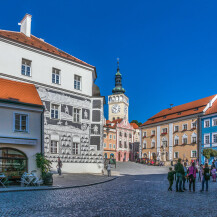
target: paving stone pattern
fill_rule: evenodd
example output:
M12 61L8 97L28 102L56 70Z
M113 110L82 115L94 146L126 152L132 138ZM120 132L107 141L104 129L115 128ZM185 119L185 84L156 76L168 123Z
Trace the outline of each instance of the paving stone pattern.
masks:
M150 167L142 165L138 165L133 163L117 164L117 169L123 175L113 181L106 183L93 186L70 189L45 191L27 192L22 192L0 193L0 199L1 203L0 210L0 216L76 216L92 216L96 217L101 216L185 216L216 216L217 211L216 206L216 199L217 183L209 182L209 192L199 192L202 183L197 182L196 187L196 193L190 192L179 193L167 191L168 186L166 174L155 174L158 173L165 173L169 168Z

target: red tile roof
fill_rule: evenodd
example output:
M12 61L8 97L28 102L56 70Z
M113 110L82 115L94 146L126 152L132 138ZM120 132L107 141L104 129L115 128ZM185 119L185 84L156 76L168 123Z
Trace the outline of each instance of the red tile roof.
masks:
M138 129L139 128L137 124L135 123L130 123L130 124L134 129Z
M151 124L160 122L177 118L195 114L201 113L209 102L211 100L215 97L215 95L194 101L188 103L173 107L170 109L165 109L161 111L147 120L146 122L141 125L141 126L145 126Z
M34 85L26 83L14 81L1 78L0 79L0 99L15 101L29 104L42 105L43 105L38 93Z
M95 68L94 66L90 65L83 61L65 52L64 52L57 48L52 45L45 42L43 40L31 35L31 37L27 37L24 33L18 32L8 31L4 30L0 30L0 37L5 38L10 40L15 41L19 43L24 44L31 47L41 50L42 50L48 53L59 56L66 59L74 61L78 63L83 64L90 67L94 67Z
M215 100L210 108L209 107L205 113L205 115L207 115L217 113L217 100Z
M110 128L115 129L118 123L121 123L123 119L118 119L111 121L107 120L106 123L107 124L103 127L107 127Z

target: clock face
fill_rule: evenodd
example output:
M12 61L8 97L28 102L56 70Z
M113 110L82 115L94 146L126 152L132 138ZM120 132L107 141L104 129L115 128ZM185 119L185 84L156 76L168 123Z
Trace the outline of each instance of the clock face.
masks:
M127 111L128 109L126 105L124 108L124 113L127 114Z
M120 106L118 105L113 105L112 108L112 113L119 113L120 111Z

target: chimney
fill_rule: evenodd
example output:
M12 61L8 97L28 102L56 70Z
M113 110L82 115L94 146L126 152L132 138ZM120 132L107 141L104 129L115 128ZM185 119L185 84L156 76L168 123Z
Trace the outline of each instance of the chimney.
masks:
M20 23L17 24L20 25L20 32L24 33L27 37L30 37L31 35L31 20L32 16L30 14L26 14L23 19L22 19Z

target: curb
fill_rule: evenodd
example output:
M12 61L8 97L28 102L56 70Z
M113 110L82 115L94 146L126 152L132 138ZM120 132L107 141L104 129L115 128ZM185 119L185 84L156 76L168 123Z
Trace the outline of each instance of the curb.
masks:
M112 181L118 178L119 177L116 177L112 178L112 179L99 182L95 183L88 184L82 185L71 186L59 187L49 187L41 189L36 189L38 188L32 189L26 189L16 190L18 189L14 190L2 191L0 189L0 194L4 193L17 192L32 191L36 191L51 190L58 190L65 189L76 188L85 187L92 186L96 185L101 184Z

